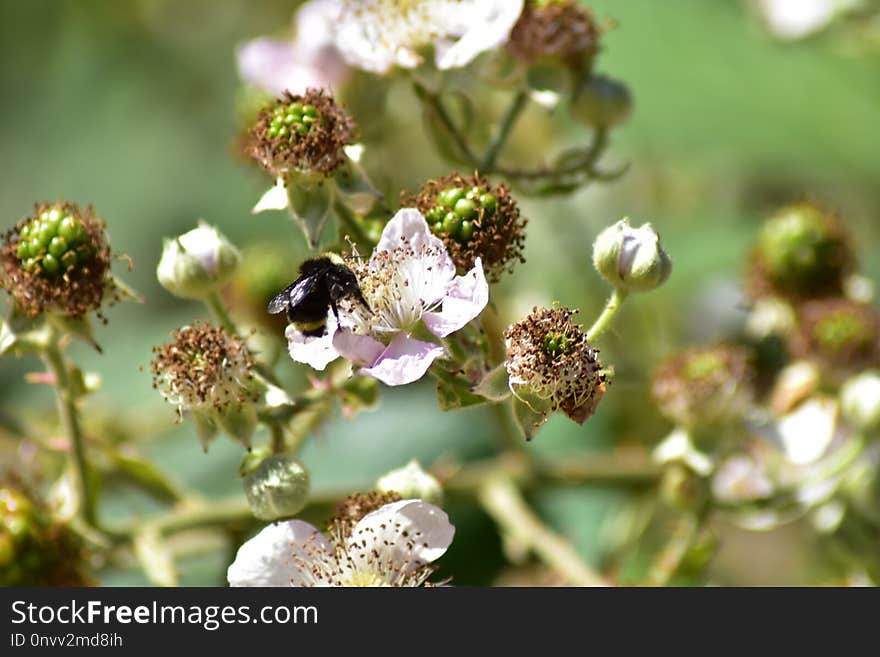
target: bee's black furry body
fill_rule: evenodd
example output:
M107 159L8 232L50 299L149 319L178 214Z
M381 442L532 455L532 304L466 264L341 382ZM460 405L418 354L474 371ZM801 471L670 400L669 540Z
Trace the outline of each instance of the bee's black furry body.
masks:
M306 336L318 337L325 334L327 313L331 308L338 321L338 301L347 297L352 298L368 308L363 297L354 272L337 256L330 254L306 260L300 267L300 276L290 285L272 299L268 306L268 313L276 314L286 310L289 321Z

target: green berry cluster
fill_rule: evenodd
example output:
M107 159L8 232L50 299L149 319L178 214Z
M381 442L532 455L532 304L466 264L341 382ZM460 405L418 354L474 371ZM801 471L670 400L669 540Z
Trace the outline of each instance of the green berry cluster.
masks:
M297 102L292 102L285 104L279 104L273 111L273 117L268 129L268 136L272 138L277 137L290 140L295 140L297 136L307 135L312 129L314 124L320 120L319 112L314 105Z
M450 236L460 243L465 244L473 238L475 229L475 221L482 216L483 220L490 218L494 215L498 207L498 202L495 196L475 185L469 190L459 187L450 187L443 190L437 195L435 206L428 210L426 217L434 233Z
M570 342L568 338L563 334L548 334L545 336L544 343L544 351L552 358L558 357L564 354Z
M42 274L50 278L55 277L75 267L93 254L89 236L80 218L60 207L54 207L44 211L20 229L19 238L16 248L16 253L22 267L27 270L35 270L39 267Z

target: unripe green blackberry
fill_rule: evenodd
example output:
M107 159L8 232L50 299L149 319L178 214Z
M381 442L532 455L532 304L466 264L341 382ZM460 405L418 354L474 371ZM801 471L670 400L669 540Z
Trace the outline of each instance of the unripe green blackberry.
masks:
M20 484L14 481L0 482L0 586L64 586L85 585L89 583L83 572L84 558L80 542L65 524L55 522L44 506Z
M433 233L442 240L460 271L464 272L472 268L477 257L481 258L484 270L490 280L497 281L503 271L512 267L514 261L523 261L522 252L526 220L520 216L516 203L505 186L492 187L486 178L477 175L465 177L455 173L445 177L428 181L417 194L403 199L403 207L415 207L421 211Z
M752 404L754 374L748 352L738 347L722 345L693 348L671 357L658 368L652 378L651 394L661 413L681 427L703 429L738 421L745 417Z
M345 161L344 147L350 143L354 126L352 119L338 106L327 92L319 89L308 89L304 95L294 95L288 92L261 110L256 124L249 132L244 149L247 156L255 160L275 178L296 173L328 177Z
M844 282L855 266L855 258L843 221L832 212L816 204L804 202L784 207L771 216L762 227L751 256L748 275L748 289L752 297L778 296L794 300L842 295Z
M810 360L818 364L824 376L833 381L840 380L852 374L880 365L880 317L873 306L842 299L828 299L804 303L797 308L797 329L789 340L789 349L795 357Z
M75 203L37 203L32 215L23 219L7 233L0 251L1 272L0 285L10 293L24 312L31 317L50 311L72 317L79 317L90 311L99 309L108 293L116 290L109 274L111 254L105 238L104 222L95 216L91 206L81 210Z

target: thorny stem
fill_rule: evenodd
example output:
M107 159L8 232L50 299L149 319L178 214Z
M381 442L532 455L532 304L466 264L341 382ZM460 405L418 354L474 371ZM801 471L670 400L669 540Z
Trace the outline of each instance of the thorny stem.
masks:
M607 301L603 311L586 333L586 341L592 343L609 328L614 318L627 295L627 291L617 288L612 293Z
M66 436L72 449L75 482L80 498L80 512L84 520L89 526L97 528L97 522L94 493L89 476L84 440L76 407L75 393L67 365L61 352L58 335L53 331L50 341L42 355L44 361L55 380L55 388L60 419Z
M524 108L528 99L528 95L524 90L520 90L515 96L501 122L497 133L488 148L480 164L479 170L484 174L488 174L493 171L496 161L501 151L505 145L511 132Z
M501 477L493 477L485 482L478 491L478 498L485 509L508 536L532 551L570 584L589 587L610 585L607 581L584 562L568 542L548 528L527 504L518 489L510 479Z

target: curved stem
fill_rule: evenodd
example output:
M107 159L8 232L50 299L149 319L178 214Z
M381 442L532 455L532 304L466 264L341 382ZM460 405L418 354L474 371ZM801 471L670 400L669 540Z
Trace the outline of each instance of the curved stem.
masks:
M232 335L238 336L238 331L236 326L229 315L218 293L213 291L207 298L205 302L216 318L225 330Z
M467 142L465 138L458 129L442 102L438 95L430 91L420 82L414 81L413 83L416 94L420 100L428 106L434 113L452 139L463 158L469 163L475 165L478 163L478 158Z
M568 542L548 528L527 504L516 486L507 478L493 477L484 483L478 492L479 500L489 514L506 534L533 552L570 584L589 587L610 585L603 577L584 562Z
M97 519L95 505L95 498L90 481L84 440L76 407L75 393L73 389L68 367L61 352L58 335L53 332L52 338L43 354L43 360L54 377L58 409L64 431L72 449L73 463L75 475L75 484L79 493L81 514L86 523L93 527L97 527Z
M480 170L482 174L487 174L491 173L499 155L506 143L512 130L525 106L528 99L528 95L524 90L520 90L516 95L510 105L501 122L497 133L488 148L480 164Z
M587 341L592 343L603 333L608 329L627 295L627 291L620 289L615 289L610 296L602 312L589 329L586 334Z

